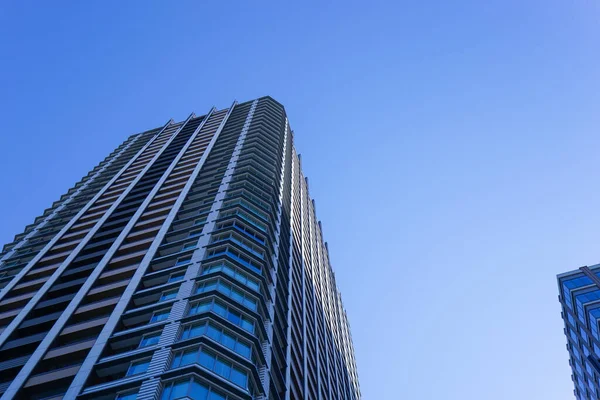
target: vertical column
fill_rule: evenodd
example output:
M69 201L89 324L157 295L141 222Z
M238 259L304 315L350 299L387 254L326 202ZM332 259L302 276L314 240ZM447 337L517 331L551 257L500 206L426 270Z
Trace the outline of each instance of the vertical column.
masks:
M266 353L265 355L267 362L266 368L260 371L261 378L265 392L264 396L267 400L269 398L270 382L270 375L272 355L273 333L273 327L275 315L275 304L277 292L276 290L277 284L277 276L279 261L279 250L281 235L281 225L283 201L283 196L284 178L287 150L288 120L286 117L284 132L284 145L282 157L282 166L280 172L280 184L278 198L278 206L276 226L274 250L272 257L272 262L274 267L271 273L273 282L270 286L271 300L268 306L269 314L269 320L266 324L266 328L268 341L271 345L266 347Z
M292 318L293 274L293 259L294 237L294 224L295 208L294 199L300 194L296 193L294 181L296 174L296 161L293 150L291 153L292 157L291 164L291 181L290 188L291 192L290 223L290 236L289 253L288 290L288 297L287 302L288 306L287 319L287 329L286 334L287 338L286 357L286 373L285 379L286 385L285 400L290 400L291 396L291 374L292 352Z
M306 196L304 183L302 179L302 175L301 173L299 187L300 187L301 209L301 249L302 271L302 326L303 334L302 332L303 344L303 361L304 393L304 400L309 400L308 395L308 357L307 353L308 349L307 342L307 318L306 307L307 309L306 300L306 282L307 278L306 273L306 266L304 258L304 250L306 243L304 228L305 214L306 214L305 205L305 196Z

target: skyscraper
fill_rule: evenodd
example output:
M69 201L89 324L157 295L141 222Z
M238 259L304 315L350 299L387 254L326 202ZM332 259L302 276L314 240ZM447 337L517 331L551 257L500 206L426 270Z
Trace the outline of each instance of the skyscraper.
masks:
M351 333L322 234L283 106L268 96L198 116L192 114L183 122L168 121L164 126L131 136L30 225L0 252L0 399L140 399L231 399L360 399Z
M567 348L570 358L569 363L572 369L572 379L574 383L574 393L576 398L582 400L600 400L600 338L599 333L600 305L600 264L589 267L582 267L578 270L558 275L559 297L562 308L562 316L565 326L564 331L567 338Z

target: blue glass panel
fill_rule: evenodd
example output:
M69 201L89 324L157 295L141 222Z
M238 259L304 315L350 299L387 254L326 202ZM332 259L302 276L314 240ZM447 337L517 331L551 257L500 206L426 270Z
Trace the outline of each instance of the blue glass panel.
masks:
M249 332L253 333L254 331L254 327L253 323L245 319L243 319L241 325L242 328Z
M171 400L181 398L186 396L188 391L189 381L185 381L177 383L172 387L170 398Z
M200 305L199 303L197 310L198 310L197 313L200 313L205 312L210 310L212 305L211 303L201 303Z
M175 290L171 291L162 293L161 298L160 296L160 301L165 301L170 300L175 298L177 294L177 290Z
M258 310L257 309L257 305L255 301L251 299L247 298L245 298L243 302L244 305L250 309L254 311Z
M221 334L220 330L216 329L216 328L210 325L209 324L207 331L207 336L211 338L216 341L219 341Z
M188 351L184 352L181 361L181 366L188 365L196 362L197 358L197 350L190 350L192 351Z
M247 387L247 380L248 378L246 373L239 370L235 368L233 368L231 372L230 379L233 382L237 385L242 387L245 388Z
M235 348L236 340L232 337L229 335L225 333L224 332L221 338L221 343L225 346L233 350Z
M211 393L209 395L208 400L225 400L225 397L215 392L211 391Z
M176 353L171 363L171 368L175 368L179 367L181 362L181 358L182 354L180 353Z
M223 377L229 379L229 377L231 370L231 366L221 360L217 359L216 362L214 369L214 372Z
M158 343L160 339L160 334L156 334L152 336L144 336L141 341L139 346L140 348L154 345Z
M228 312L227 311L225 308L218 303L215 303L213 307L213 311L219 315L224 316L222 317L227 317Z
M150 321L150 323L152 323L162 321L168 319L169 315L169 311L160 311L155 313L154 313Z
M204 287L203 292L205 292L213 290L217 287L217 285L216 281L211 281L206 283L205 283Z
M577 309L577 313L580 320L585 323L585 319L584 308L585 304L595 301L600 299L600 290L593 291L578 295L575 297L576 301Z
M129 376L146 372L147 369L149 365L149 360L145 360L147 361L140 361L132 363L129 368L125 376Z
M241 321L241 317L237 314L230 311L229 313L228 311L227 319L237 325L240 325Z
M571 290L592 284L591 279L586 276L575 278L569 280L563 281L563 296L568 307L572 309Z
M241 303L243 302L244 296L242 293L235 289L233 289L231 293L231 297L235 300Z
M204 324L201 325L196 325L191 327L189 335L191 337L196 337L200 336L204 333L206 324L205 326Z
M211 370L213 369L215 358L214 356L203 351L202 351L200 355L200 358L199 363L203 366Z
M235 351L239 354L246 358L250 359L251 355L251 348L248 346L240 342L236 343Z
M189 395L192 399L197 400L206 400L208 395L208 388L201 384L195 381L193 381L190 390Z

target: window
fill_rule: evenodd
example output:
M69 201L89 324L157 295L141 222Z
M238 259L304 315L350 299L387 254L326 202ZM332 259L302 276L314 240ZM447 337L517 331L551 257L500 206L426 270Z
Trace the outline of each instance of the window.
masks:
M199 324L189 325L184 327L179 340L184 340L205 335L247 359L251 360L251 345L244 341L245 340L238 339L237 334L231 332L213 323L203 322Z
M183 272L177 272L179 273L174 273L169 276L167 283L170 283L180 281L184 279L185 273Z
M248 381L248 373L234 366L230 361L203 348L191 348L175 353L171 364L171 368L176 368L190 364L197 363L239 386L246 388Z
M237 311L232 309L230 309L218 301L203 301L191 305L187 315L193 315L210 311L212 311L217 314L245 330L251 333L254 333L254 322Z
M140 342L139 347L140 348L156 345L159 341L161 336L160 332L154 332L156 333L147 334L143 336Z
M172 290L166 291L162 293L159 301L165 301L173 299L176 297L178 290L179 289L174 289Z
M196 247L197 243L195 242L189 242L184 244L181 251L184 251L192 249Z
M167 383L165 385L162 396L162 400L174 400L184 398L190 398L194 400L226 400L226 396L216 391L208 385L200 382L193 378L186 378L188 379Z
M169 316L170 312L170 310L165 309L163 310L159 310L154 312L149 322L152 323L166 320Z
M237 244L254 255L262 259L266 258L265 257L265 253L260 247L256 246L250 241L243 238L239 235L231 232L228 232L213 236L211 243L215 243L227 241L231 241Z
M145 360L140 360L132 362L129 367L126 373L126 376L130 376L143 373L146 372L150 362L149 358Z
M201 225L205 223L206 221L206 217L202 217L204 218L199 218L194 221L194 225Z
M197 231L193 231L189 232L188 237L189 238L197 237L201 235L202 231L203 230L195 230Z
M233 367L230 374L229 380L230 380L235 384L242 387L246 387L248 378L247 373L237 368Z
M187 264L191 261L191 257L185 257L181 258L178 258L175 264L175 266L179 266Z
M228 283L220 279L216 279L208 281L199 283L196 289L196 294L204 293L205 292L216 289L223 294L231 298L237 302L245 306L254 311L258 310L257 309L257 300L247 295L239 290Z
M206 259L214 258L223 255L227 256L253 271L258 274L263 274L261 269L262 265L251 259L234 248L229 246L225 246L208 250Z
M593 284L590 278L586 276L578 276L580 277L570 279L563 282L563 296L566 303L568 307L572 309L571 290Z
M259 292L260 288L258 281L250 277L247 273L243 272L237 268L225 262L221 263L221 264L205 266L202 271L202 275L204 275L216 272L222 272L227 275L233 278L247 287L254 291Z
M126 393L118 394L115 399L116 400L136 400L137 398L137 392L132 393L130 392L131 393Z

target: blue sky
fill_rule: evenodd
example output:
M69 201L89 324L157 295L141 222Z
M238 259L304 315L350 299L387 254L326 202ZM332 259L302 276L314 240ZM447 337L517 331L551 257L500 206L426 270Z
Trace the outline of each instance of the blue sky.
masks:
M1 208L0 242L6 243L130 134L164 124L170 118L183 119L193 111L204 114L211 106L226 107L233 101L270 95L285 104L328 243L352 326L364 399L524 399L565 400L573 396L555 278L556 273L600 262L600 198L598 162L600 107L600 6L594 1L456 1L421 2L296 4L243 2L237 4L142 2L42 2L36 5L10 0L0 5L0 116L2 123L0 168Z

